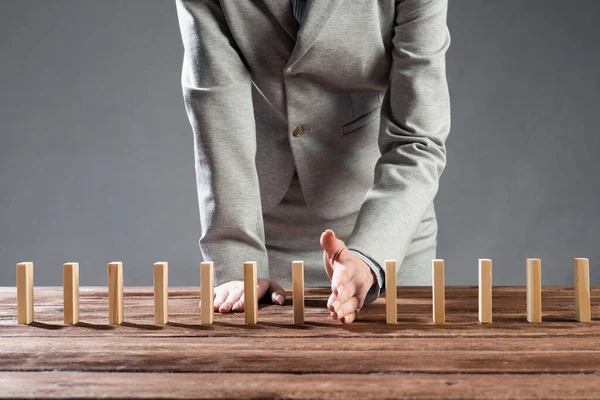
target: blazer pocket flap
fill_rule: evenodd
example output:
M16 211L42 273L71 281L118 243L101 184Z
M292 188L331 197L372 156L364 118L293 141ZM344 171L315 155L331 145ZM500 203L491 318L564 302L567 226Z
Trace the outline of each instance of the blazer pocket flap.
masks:
M380 117L380 113L381 105L375 109L360 116L353 121L347 124L341 126L342 135L348 134L358 129L372 121Z

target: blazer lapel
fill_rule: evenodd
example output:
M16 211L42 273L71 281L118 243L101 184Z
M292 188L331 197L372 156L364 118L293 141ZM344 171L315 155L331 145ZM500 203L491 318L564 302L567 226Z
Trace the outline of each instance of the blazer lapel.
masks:
M293 15L291 7L290 0L263 0L267 7L290 36L297 41L285 68L286 69L294 65L301 57L305 55L310 48L314 43L343 0L307 0L306 10L299 30L296 32L297 23Z
M297 22L293 14L291 9L290 0L263 0L263 1L269 10L274 16L281 26L283 27L290 37L296 40L296 36Z

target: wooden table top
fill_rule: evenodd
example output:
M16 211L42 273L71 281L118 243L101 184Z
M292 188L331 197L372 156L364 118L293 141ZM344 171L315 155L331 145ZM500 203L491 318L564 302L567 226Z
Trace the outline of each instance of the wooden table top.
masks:
M153 325L153 288L125 287L125 322L120 326L108 326L107 287L81 287L80 323L75 326L62 325L62 287L35 287L35 322L28 326L16 324L16 288L0 288L0 398L85 397L127 398L328 398L351 399L384 398L600 398L600 287L592 287L592 323L575 323L573 287L543 287L543 323L534 325L526 321L525 287L493 287L493 324L482 325L477 322L477 287L446 287L446 325L432 325L431 287L398 287L398 325L385 325L385 298L363 308L356 322L346 326L330 318L326 305L328 290L324 288L306 288L306 324L293 325L290 291L284 306L260 304L258 325L245 326L243 313L215 314L214 325L200 325L198 288L169 288L169 323L165 326Z

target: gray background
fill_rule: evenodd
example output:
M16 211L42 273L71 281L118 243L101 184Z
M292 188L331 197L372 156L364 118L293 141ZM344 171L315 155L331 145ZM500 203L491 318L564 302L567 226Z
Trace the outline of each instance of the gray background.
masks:
M191 129L182 102L180 79L182 50L174 2L163 0L46 1L0 0L0 286L14 286L15 262L34 261L36 285L61 285L61 263L80 261L82 285L106 285L106 263L116 260L124 261L126 285L152 285L151 265L155 261L169 260L171 285L198 285L200 253L197 243L199 230ZM600 115L600 1L511 0L507 1L451 0L447 19L453 40L446 59L452 109L452 128L448 143L448 162L436 201L439 222L438 257L446 259L447 284L476 285L478 257L494 259L494 285L525 285L525 257L542 257L544 285L572 284L572 257L589 257L593 284L600 284L600 205L596 196L600 193L598 119Z

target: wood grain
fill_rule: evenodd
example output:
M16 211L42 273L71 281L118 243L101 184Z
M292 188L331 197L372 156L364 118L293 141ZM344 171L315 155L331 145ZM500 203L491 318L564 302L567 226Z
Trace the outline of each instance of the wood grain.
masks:
M527 294L527 320L532 323L542 323L542 294L541 271L541 260L538 258L528 258L526 262L526 270L527 278L526 276Z
M432 286L433 308L433 322L436 324L445 324L445 293L444 270L444 260L440 259L436 259L432 261Z
M168 262L156 262L153 267L154 306L154 323L156 324L163 325L167 323L169 318L168 303Z
M479 259L479 293L478 291L479 299L479 315L478 313L479 322L484 323L492 323L492 260L488 259Z
M527 323L526 287L494 287L494 324L481 324L478 320L478 287L445 287L446 325L435 325L431 320L432 299L430 287L398 287L396 293L400 309L397 325L386 324L386 303L384 297L364 307L355 323L344 325L332 319L326 306L330 288L305 288L305 324L294 324L290 287L284 307L261 302L261 319L255 325L245 325L244 313L215 314L213 325L199 324L198 287L170 289L170 319L166 325L153 324L153 287L124 287L126 318L121 325L107 325L106 320L107 288L80 287L81 321L74 325L64 325L62 318L62 287L36 287L37 320L29 325L17 325L15 288L0 288L0 398L76 397L137 398L264 398L454 398L595 398L600 388L600 287L590 287L591 323L576 323L574 287L544 287L544 324Z
M292 261L292 292L293 312L293 316L294 324L303 324L305 321L304 314L305 310L304 299L304 265L303 261Z
M386 324L397 324L398 320L397 312L397 271L396 260L385 260L386 275L385 276L386 281L385 285L386 289Z
M245 329L243 313L215 314L214 327L199 325L198 286L170 288L170 323L162 327L153 326L153 289L149 287L124 287L127 314L126 325L110 326L106 324L107 287L80 287L81 320L79 326L72 327L63 325L62 302L62 287L36 287L36 305L43 308L43 313L37 313L35 329L16 325L16 288L0 288L0 328L12 336L28 336L37 332L46 336L160 336L236 336L242 330L246 337L362 337L366 335L370 337L533 337L586 335L597 334L600 311L600 287L591 288L592 324L575 324L574 287L543 287L545 324L541 325L526 324L526 291L524 287L495 287L493 292L495 323L491 325L478 324L478 287L446 287L447 323L444 327L431 324L431 287L398 287L397 295L400 309L397 326L386 326L385 298L381 298L363 308L356 322L344 325L332 319L326 307L327 298L331 292L329 288L306 288L305 296L306 310L306 326L294 326L289 288L284 306L261 304L261 321L253 328Z
M108 264L108 290L109 294L108 311L108 319L110 325L118 325L122 323L124 319L124 309L123 286L123 275L122 262L112 262Z
M578 322L591 322L590 301L590 292L589 285L590 287L589 266L589 259L585 258L574 258L573 265L574 263L574 289L576 313L576 318Z
M201 299L200 303L201 311L200 320L203 325L209 325L213 323L214 317L214 261L205 261L200 264L200 282L201 288L200 293Z
M471 374L376 374L372 375L358 374L316 374L306 375L273 373L257 374L232 373L226 375L226 379L219 379L219 374L187 373L183 374L163 373L116 373L72 372L5 372L0 374L0 398L105 398L112 399L121 398L144 399L162 397L176 398L221 399L239 398L244 399L356 399L396 398L429 399L568 399L586 400L596 399L600 388L600 379L592 375L533 375L525 374L493 375Z
M528 338L515 347L515 340L502 339L488 340L482 345L476 345L474 339L445 341L440 339L432 340L422 338L417 340L387 338L379 343L373 338L347 340L339 338L320 338L300 341L296 338L257 340L234 338L147 338L143 340L122 337L117 341L111 338L87 338L74 341L39 338L29 343L17 338L7 338L1 346L3 356L0 360L0 371L29 371L58 370L140 372L269 373L404 373L414 372L425 373L597 373L600 368L600 340L590 337L584 342L589 346L568 344L573 338L563 338L555 344L548 340ZM567 346L559 349L558 344Z
M257 263L254 261L248 261L243 264L244 284L244 303L245 325L253 325L257 323L258 319L258 309L257 286Z
M33 267L33 262L23 262L16 265L16 278L17 300L17 312L18 316L17 319L19 324L32 324L34 317L34 294L33 290L34 286Z
M79 320L79 263L74 262L63 264L63 293L64 315L64 324L76 324Z

